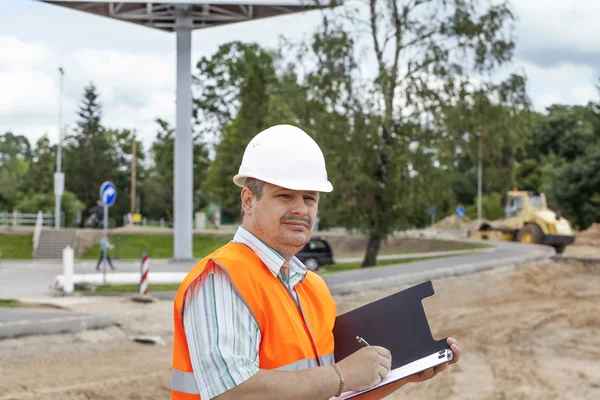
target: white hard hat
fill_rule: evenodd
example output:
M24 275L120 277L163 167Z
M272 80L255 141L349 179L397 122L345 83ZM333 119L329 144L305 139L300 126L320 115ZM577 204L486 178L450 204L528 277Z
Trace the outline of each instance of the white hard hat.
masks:
M299 128L289 125L276 125L265 130L256 135L246 147L238 174L233 177L233 181L237 186L244 187L246 178L253 178L292 190L306 190L322 192L330 192L334 189L332 185L327 179L327 174L324 156L318 145L309 135Z

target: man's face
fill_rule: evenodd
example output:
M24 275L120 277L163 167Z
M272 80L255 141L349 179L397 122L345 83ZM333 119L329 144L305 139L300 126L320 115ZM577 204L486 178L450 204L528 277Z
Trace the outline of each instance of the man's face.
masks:
M286 189L265 182L263 189L262 197L258 200L247 187L242 190L242 200L246 214L244 220L259 238L284 256L291 256L301 250L310 239L314 228L314 224L318 209L318 193L313 191L299 191Z

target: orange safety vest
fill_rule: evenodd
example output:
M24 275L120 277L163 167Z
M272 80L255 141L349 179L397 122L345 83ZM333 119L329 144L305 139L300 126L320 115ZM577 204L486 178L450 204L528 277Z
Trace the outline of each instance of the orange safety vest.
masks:
M226 272L256 320L261 332L261 341L259 349L259 368L292 371L332 364L334 360L334 338L332 332L336 315L336 305L323 279L309 270L304 281L296 285L294 289L298 295L300 306L297 305L291 294L281 280L275 276L254 252L248 246L238 243L230 242L204 258L189 272L179 288L174 303L174 346L173 350L171 400L200 400L199 391L194 375L183 325L183 306L187 289L199 277L210 262L216 263Z

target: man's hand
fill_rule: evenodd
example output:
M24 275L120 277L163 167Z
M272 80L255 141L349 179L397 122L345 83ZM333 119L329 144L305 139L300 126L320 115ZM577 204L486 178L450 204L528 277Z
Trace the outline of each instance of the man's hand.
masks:
M405 378L359 396L361 400L378 400L386 397L408 383L415 382L421 382L430 379L438 373L442 372L449 364L455 364L460 359L460 349L456 340L448 337L447 342L450 346L453 353L453 358L451 362L442 364L436 367Z
M338 365L344 377L345 383L345 390L358 391L369 388L379 383L387 374L391 367L391 354L389 350L379 346L367 346L357 351L339 362Z
M406 378L408 382L420 382L428 380L432 378L439 373L444 371L448 365L457 363L460 357L460 349L457 342L454 338L449 337L447 340L449 346L453 353L453 359L448 363L444 363L432 368Z

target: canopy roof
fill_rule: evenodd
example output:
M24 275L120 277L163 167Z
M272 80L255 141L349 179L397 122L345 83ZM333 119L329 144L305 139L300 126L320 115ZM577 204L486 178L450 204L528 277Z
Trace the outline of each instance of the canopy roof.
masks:
M53 4L110 18L118 19L170 32L174 31L177 14L184 10L192 19L193 29L205 28L220 25L269 17L319 8L317 1L313 0L213 0L199 1L165 0L154 2L139 0L130 0L125 2L115 1L90 0L86 1L66 0L38 0L46 3ZM320 7L329 5L329 0L319 1Z

